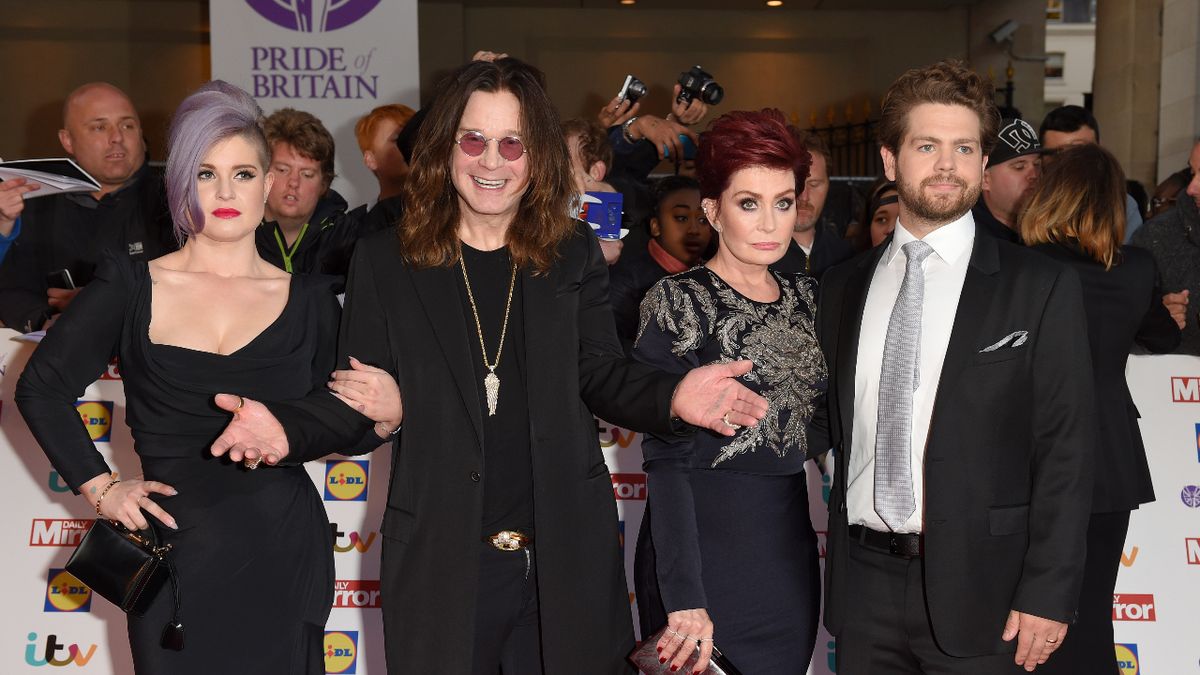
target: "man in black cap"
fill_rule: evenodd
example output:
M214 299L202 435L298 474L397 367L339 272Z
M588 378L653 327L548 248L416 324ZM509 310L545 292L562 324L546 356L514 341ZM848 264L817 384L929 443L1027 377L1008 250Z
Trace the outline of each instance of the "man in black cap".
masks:
M981 196L972 210L975 221L980 230L998 238L1019 244L1018 218L1034 189L1040 177L1043 150L1036 132L1032 126L1023 120L1015 118L1002 119L998 136L999 140L990 156L983 179Z

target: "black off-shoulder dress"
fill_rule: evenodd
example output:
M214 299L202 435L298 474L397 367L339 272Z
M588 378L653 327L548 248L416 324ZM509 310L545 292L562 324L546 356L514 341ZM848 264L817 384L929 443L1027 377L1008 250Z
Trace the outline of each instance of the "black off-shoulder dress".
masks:
M39 345L17 385L17 401L22 414L57 471L72 488L110 470L83 427L73 404L114 355L119 356L126 397L126 418L147 480L159 480L178 489L178 495L152 497L179 523L177 532L148 517L172 552L179 579L186 644L182 652L160 648L160 633L173 612L170 589L160 594L144 617L129 617L129 637L136 671L141 675L158 674L270 673L315 675L324 672L322 648L324 626L331 607L334 572L331 530L319 495L302 465L249 469L210 455L208 449L230 418L213 404L214 393L233 392L262 401L298 398L325 383L334 365L339 306L332 291L333 277L295 275L290 279L289 297L278 319L246 345L229 356L154 343L149 340L152 284L147 265L110 257Z

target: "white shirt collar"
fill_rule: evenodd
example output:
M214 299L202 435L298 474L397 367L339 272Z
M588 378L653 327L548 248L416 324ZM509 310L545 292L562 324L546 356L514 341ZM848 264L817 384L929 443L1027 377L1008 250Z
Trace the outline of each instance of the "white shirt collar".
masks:
M932 247L935 254L947 264L952 265L964 254L969 255L973 245L975 234L975 226L972 212L968 209L964 214L954 221L938 228L924 237L923 241ZM884 256L883 263L890 266L904 245L918 239L898 220L889 249Z

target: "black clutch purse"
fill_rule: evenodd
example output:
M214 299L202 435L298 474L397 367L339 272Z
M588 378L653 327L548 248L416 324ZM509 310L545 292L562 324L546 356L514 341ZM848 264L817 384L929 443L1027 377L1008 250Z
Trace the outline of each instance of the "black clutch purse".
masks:
M172 619L164 628L161 643L164 648L179 651L183 649L183 627L180 620L181 606L177 579L167 554L171 551L171 545L160 546L157 534L152 528L134 532L115 522L99 518L83 538L64 568L98 594L116 605L124 612L142 616L169 580L174 594L174 609Z
M667 628L665 627L640 643L642 644L628 657L631 663L646 675L686 675L691 673L699 658L700 653L698 649L693 649L683 667L674 672L670 670L671 662L661 663L656 647ZM703 671L703 675L742 675L739 671L721 654L714 644L708 667Z

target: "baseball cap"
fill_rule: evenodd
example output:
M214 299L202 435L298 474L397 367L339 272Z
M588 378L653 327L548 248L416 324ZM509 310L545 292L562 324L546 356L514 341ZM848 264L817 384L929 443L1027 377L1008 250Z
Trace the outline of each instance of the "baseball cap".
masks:
M989 157L988 166L995 166L1021 156L1033 154L1040 154L1044 152L1036 131L1030 124L1019 118L1006 118L1001 121L998 140Z

